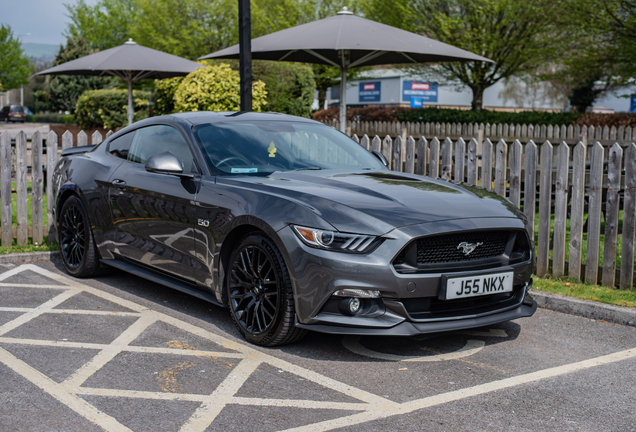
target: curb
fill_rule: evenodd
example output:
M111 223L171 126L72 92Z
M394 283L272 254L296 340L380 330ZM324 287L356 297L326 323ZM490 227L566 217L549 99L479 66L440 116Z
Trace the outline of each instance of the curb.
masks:
M0 264L11 264L15 265L34 262L39 261L57 261L61 259L60 251L44 251L42 252L29 252L25 253L5 254L0 255Z
M603 320L619 324L636 327L636 309L605 304L598 302L542 292L531 289L530 294L537 303L539 307L573 315L599 320Z

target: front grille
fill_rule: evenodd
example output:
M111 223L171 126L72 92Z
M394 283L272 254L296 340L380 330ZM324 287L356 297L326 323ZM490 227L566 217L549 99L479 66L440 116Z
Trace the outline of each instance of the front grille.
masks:
M424 237L413 240L393 259L393 264L396 270L401 273L451 272L493 268L525 261L531 258L530 245L524 232L515 230L490 230L486 231L473 231L443 234ZM465 249L459 246L464 243L473 246L479 243L469 254L465 254Z
M487 258L497 257L503 254L509 239L510 233L507 231L485 231L481 232L476 232L440 235L422 238L417 240L417 264L451 263L469 261ZM457 246L463 242L475 244L482 243L467 255Z

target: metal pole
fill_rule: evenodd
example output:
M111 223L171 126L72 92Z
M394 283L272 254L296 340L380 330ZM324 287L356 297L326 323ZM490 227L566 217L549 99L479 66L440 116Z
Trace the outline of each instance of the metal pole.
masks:
M133 123L134 114L133 105L132 77L131 73L127 74L128 90L128 108L127 112L128 116L128 123L129 125Z
M340 129L342 132L346 132L346 90L347 72L347 68L341 67L341 75L340 98Z
M251 41L251 21L250 0L239 0L239 47L240 51L239 55L240 61L240 111L252 111L252 64Z
M20 105L23 106L24 106L24 90L23 85L21 85L20 90Z

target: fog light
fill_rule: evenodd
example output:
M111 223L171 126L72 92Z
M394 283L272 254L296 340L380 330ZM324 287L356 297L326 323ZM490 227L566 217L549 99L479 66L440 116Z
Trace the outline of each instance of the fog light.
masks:
M351 298L348 303L349 312L353 315L357 314L360 311L361 307L361 302L359 298Z

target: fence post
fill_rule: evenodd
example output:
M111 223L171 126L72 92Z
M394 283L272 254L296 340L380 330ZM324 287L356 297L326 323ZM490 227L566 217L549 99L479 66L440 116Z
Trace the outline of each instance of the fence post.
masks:
M356 135L358 134L354 134L350 137L359 144L360 142L360 138Z
M380 152L381 150L381 140L378 135L375 135L375 136L372 141L372 149L370 150L374 150Z
M392 149L393 143L392 138L388 135L387 134L382 143L382 153L385 157L387 160L389 164L388 168L392 170L393 164L394 166L392 159Z
M509 199L516 207L520 207L521 183L521 175L522 153L522 146L519 140L515 140L512 144L510 148L509 182L510 188Z
M67 130L63 133L62 138L62 150L64 150L73 146L73 137L71 132Z
M406 149L404 157L405 163L405 167L404 171L407 173L414 174L415 145L415 141L413 137L409 136L406 141Z
M361 140L360 141L361 146L365 148L365 149L369 151L370 149L370 140L367 134L364 134Z
M52 211L55 200L53 193L53 174L57 161L58 141L58 137L56 133L52 131L50 131L47 136L46 144L47 150L47 185L46 189L47 199L47 240L49 243L57 241L55 233L55 228Z
M11 187L11 174L12 168L11 145L11 138L8 131L4 131L0 135L0 217L2 244L3 247L10 247L12 244L12 211L11 198L12 194Z
M42 164L43 160L42 143L41 133L37 130L32 137L32 144L31 146L32 162L31 166L32 178L32 239L34 245L41 245L43 238L43 210L42 206L43 190L43 173Z
M551 205L551 183L553 152L553 146L549 141L545 141L541 148L540 181L539 218L537 256L537 270L536 272L538 277L544 277L548 270L549 248L550 239Z
M419 175L426 176L426 170L428 158L428 142L423 134L418 141L416 146L417 152L417 162L415 168L415 173Z
M502 138L496 146L496 155L495 178L495 193L505 198L506 190L506 183L507 161L507 144Z
M625 149L625 177L624 208L622 234L622 245L620 275L620 289L632 289L633 285L634 255L634 245L636 229L636 144L632 143Z
M442 145L442 163L441 178L445 180L450 180L452 175L451 171L452 167L452 142L448 136L444 141Z
M468 144L467 149L468 160L467 173L467 184L476 186L478 181L477 177L477 140L473 137Z
M401 172L402 170L402 145L403 141L401 136L397 136L393 143L393 156L392 154L393 163L392 161L393 170Z
M602 190L604 149L600 143L596 142L591 149L591 161L590 178L588 190L589 203L588 212L588 218L587 253L585 279L585 283L598 284L598 271L601 221Z
M490 139L486 139L483 144L482 157L482 187L485 187L489 191L493 191L492 182L492 175L493 153L493 145Z
M582 248L584 213L585 190L586 158L587 146L585 142L580 141L575 147L573 153L572 195L571 214L570 218L571 222L570 229L569 260L568 274L573 280L581 281Z
M537 164L537 145L531 140L525 145L525 167L524 202L524 213L528 220L528 228L530 231L530 237L533 242L534 240L534 230L536 215L536 186Z
M553 263L552 274L555 278L559 278L564 275L566 242L566 223L567 219L568 191L569 157L570 153L569 148L566 142L562 141L558 148L557 169L555 183L555 215L553 244Z
M102 135L97 129L92 135L91 140L91 144L95 145L101 143L103 139Z
M439 177L439 160L440 144L438 138L434 137L431 142L430 147L430 159L429 172L429 176L436 179Z
M455 166L454 181L464 183L465 179L464 171L465 173L465 157L466 145L464 140L460 136L455 144Z
M609 149L608 166L608 186L606 203L603 265L602 284L613 288L615 284L616 260L618 228L620 199L619 194L621 182L621 174L623 151L620 145L616 143ZM614 126L611 130L615 131Z
M25 131L20 131L16 137L16 186L17 230L17 244L20 246L26 245L28 240L28 226L27 203L28 199L27 180L27 143Z

